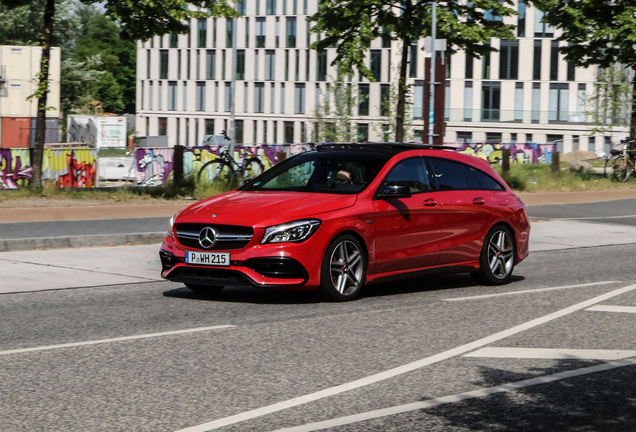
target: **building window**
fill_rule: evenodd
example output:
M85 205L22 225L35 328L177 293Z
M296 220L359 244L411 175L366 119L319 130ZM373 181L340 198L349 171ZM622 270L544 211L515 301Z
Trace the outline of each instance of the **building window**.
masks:
M177 83L174 81L170 81L168 87L168 110L172 111L176 111L177 109Z
M316 81L326 81L327 61L327 51L322 51L317 53L317 72Z
M196 75L195 73L196 79L197 80L201 79L200 78L201 60L201 50L196 50L196 63L195 67Z
M248 48L249 48L249 43L250 35L249 31L250 27L250 20L249 18L245 18L245 47Z
M306 51L305 60L306 58L305 65L305 81L309 81L310 73L310 51L308 48Z
M183 111L187 111L187 91L188 83L184 81L183 84L182 88L183 90Z
M296 17L286 17L286 48L296 48Z
M217 46L217 19L215 18L213 19L213 23L212 38L213 48L216 48Z
M294 139L294 122L290 121L285 121L284 124L284 142L285 144L289 144L293 143Z
M196 85L196 110L199 111L205 111L205 88L206 90L205 82L197 82Z
M144 81L141 81L140 84L140 92L141 96L140 101L140 109L143 110L144 108L145 95L144 90Z
M368 142L369 128L369 124L367 123L358 123L357 126L357 141L360 142Z
M593 152L597 151L596 150L595 138L594 136L590 136L588 139L588 151Z
M217 82L215 82L215 86L214 105L214 110L215 112L219 112L219 96L220 98L219 83Z
M215 71L216 67L216 51L214 50L208 50L206 54L206 79L211 80L212 80L216 79L216 75Z
M418 80L415 82L414 99L413 103L414 105L414 119L422 119L423 87L423 81ZM390 112L390 84L381 84L380 88L381 92L380 99L380 115L384 117L388 116Z
M523 1L519 1L518 6L518 14L517 37L525 37L526 14L526 5Z
M188 50L187 53L187 68L186 73L187 71L186 79L188 79L189 81L191 74L191 50Z
M468 79L473 79L474 58L475 57L469 56L471 55L466 54L465 74L465 78Z
M295 67L295 81L300 81L300 52L299 50L295 50Z
M572 62L567 62L567 81L575 81L575 64Z
M285 84L283 83L281 83L280 102L280 113L284 114L285 112Z
M226 47L228 48L232 48L233 44L233 22L235 22L231 19L226 20Z
M254 55L254 80L259 80L259 61L260 57L259 50L255 50Z
M540 117L540 83L533 83L532 96L532 102L531 123L539 123Z
M536 40L534 41L533 64L533 80L541 80L541 69L542 47L542 40Z
M457 135L457 142L460 143L472 143L472 132L459 132L458 130Z
M246 13L246 5L247 1L245 0L239 0L236 5L237 11L240 14L244 16Z
M236 62L237 60L236 69L236 79L239 80L244 80L245 78L245 50L237 50L236 53Z
M284 77L285 81L288 81L289 79L289 50L285 50L285 56L284 73Z
M168 50L160 50L160 79L167 79L168 77Z
M214 119L205 119L205 135L214 135Z
M549 111L548 120L551 122L568 121L568 115L569 93L568 84L553 83L550 84L549 97Z
M170 34L169 47L172 48L177 48L178 46L178 34L174 33L172 33Z
M206 46L207 30L207 19L203 18L202 19L198 19L198 42L197 46L200 48L204 48Z
M265 50L265 80L270 81L275 79L275 69L276 65L275 60L275 50Z
M270 85L270 113L275 113L275 84L273 81Z
M305 83L299 84L298 82L295 86L295 114L305 114Z
M373 76L374 81L377 82L381 81L382 51L380 50L371 50L370 55L370 70Z
M236 144L243 144L244 140L244 124L243 120L236 120L234 121L235 125L235 135L234 139Z
M264 83L254 83L254 113L264 113L264 106L265 102L264 97Z
M518 79L518 63L519 43L518 41L502 40L500 50L500 72L499 70L500 79Z
M547 144L552 144L556 143L557 145L557 150L559 153L563 153L563 135L552 134L548 134L546 138Z
M279 48L280 44L280 22L279 17L276 17L275 20L275 47L278 48Z
M382 48L390 48L391 46L391 32L386 26L382 26Z
M545 13L535 8L535 20L534 25L535 23L534 37L544 37L549 38L553 37L554 32L553 27L546 23L541 22Z
M265 47L266 36L265 17L256 17L256 48L261 48Z
M517 121L523 121L523 83L518 81L515 85L515 108L514 119Z
M158 110L162 110L163 108L163 84L160 80L158 83Z
M232 94L231 83L227 82L226 81L225 86L224 102L225 108L225 112L230 112L231 110L231 100Z
M558 80L558 65L559 61L558 42L552 41L551 45L550 68L550 81L554 81Z
M464 91L464 121L473 121L473 81L466 81Z
M158 135L161 136L166 136L167 134L167 118L165 117L159 117L158 122Z
M151 110L153 109L153 99L154 95L153 88L153 81L149 82L149 98L148 109Z
M222 54L221 79L224 80L226 79L226 71L227 67L226 60L226 51L224 50L222 50Z
M244 82L244 102L244 113L247 113L248 111L248 104L249 84L248 82Z
M177 55L177 79L181 79L182 58L182 54L181 50L178 50Z
M358 116L369 116L369 84L358 84Z
M487 52L482 57L482 79L490 79L490 71L491 57L491 53ZM490 47L490 44L485 44L486 47Z
M266 14L269 15L275 15L276 13L276 0L266 0Z
M500 111L500 82L482 82L482 121L499 121Z
M502 133L492 132L487 132L486 135L486 142L495 143L501 143L502 141Z
M416 77L417 71L417 50L418 52L417 42L414 43L410 45L410 56L409 73L409 77L413 78Z

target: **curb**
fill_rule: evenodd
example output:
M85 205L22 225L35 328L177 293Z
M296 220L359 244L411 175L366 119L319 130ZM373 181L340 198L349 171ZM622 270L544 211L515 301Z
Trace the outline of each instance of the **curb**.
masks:
M56 237L29 238L13 239L0 239L0 252L19 251L43 249L52 249L73 248L103 246L113 246L131 244L146 244L161 243L166 236L166 232L141 233L115 234L84 235L80 236Z

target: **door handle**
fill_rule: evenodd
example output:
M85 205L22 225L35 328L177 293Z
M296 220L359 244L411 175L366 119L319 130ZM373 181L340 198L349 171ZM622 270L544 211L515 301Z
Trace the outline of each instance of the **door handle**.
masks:
M483 198L479 197L474 199L473 200L473 204L476 205L483 205L485 204L485 200Z
M427 206L432 207L437 205L437 201L435 199L432 198L425 200L423 203L424 206Z

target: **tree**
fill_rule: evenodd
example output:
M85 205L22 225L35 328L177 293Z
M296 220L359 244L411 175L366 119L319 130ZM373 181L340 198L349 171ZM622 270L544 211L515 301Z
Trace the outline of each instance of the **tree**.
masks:
M381 141L390 141L391 125L395 125L397 121L397 110L399 103L399 95L398 82L393 80L388 89L388 93L384 99L381 98L379 110L381 118L381 123L375 123L373 127L376 133L381 136ZM406 93L404 102L405 112L403 123L403 142L410 142L413 138L413 132L412 127L413 119L412 110L413 102L410 91Z
M342 74L352 73L355 68L373 82L372 74L365 64L365 57L371 41L381 36L402 41L399 79L398 84L398 100L395 130L395 141L402 142L404 137L405 102L408 89L406 85L408 58L408 50L412 43L431 34L432 20L432 3L424 0L323 0L317 13L308 19L317 23L312 30L320 36L324 33L324 38L312 44L312 48L323 50L336 45L337 58L332 62ZM494 50L487 43L491 37L514 39L513 26L504 24L501 17L516 15L515 11L506 5L513 5L513 0L478 0L471 2L460 2L448 0L438 2L437 15L437 38L447 39L449 54L464 48L470 56L477 57Z
M631 99L629 96L631 93L631 82L630 71L621 65L616 64L607 68L599 69L596 83L592 94L585 98L586 115L592 119L595 126L592 130L592 134L598 134L613 133L614 127L629 127L630 123Z
M191 19L204 18L212 16L236 17L240 16L227 0L139 0L135 1L123 0L80 0L85 4L100 4L105 10L105 14L113 20L121 23L122 34L130 40L146 40L155 35L162 35L168 33L187 33L190 29ZM38 100L38 106L32 166L33 170L31 185L34 189L40 190L42 186L42 163L44 150L45 120L48 93L50 50L53 39L56 0L0 0L0 5L11 9L24 6L33 7L45 1L41 41L42 51L40 70L37 77L38 85L36 92L31 96Z
M352 121L353 108L357 105L357 97L351 85L347 85L341 75L336 81L330 77L330 82L328 85L329 96L325 95L322 99L321 104L317 106L314 114L315 142L351 142L356 135Z
M636 0L580 0L576 1L564 0L535 0L534 5L545 13L543 21L563 31L561 36L556 40L568 42L567 46L561 46L558 50L564 54L567 61L572 62L577 66L584 67L595 65L605 69L617 64L621 64L634 70L636 66L636 51L633 47L636 43ZM636 139L636 104L633 99L636 94L636 75L632 79L632 88L628 95L631 102L630 129L630 139Z

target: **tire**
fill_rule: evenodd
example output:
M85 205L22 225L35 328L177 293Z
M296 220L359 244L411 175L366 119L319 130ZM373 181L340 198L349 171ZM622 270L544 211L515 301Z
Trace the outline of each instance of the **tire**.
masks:
M613 172L613 166L617 158L621 157L621 155L612 155L606 160L604 170L604 177L606 178L610 178Z
M366 271L367 265L364 251L359 241L354 237L350 235L343 235L338 237L330 244L325 253L323 260L321 272L321 284L320 289L323 295L332 301L336 301L340 302L353 300L359 295L366 279Z
M194 292L198 294L210 294L215 293L223 289L224 287L225 286L211 285L201 285L197 284L185 283L184 285L189 289Z
M210 161L203 165L198 174L197 180L198 184L212 184L216 182L223 182L221 183L231 184L233 179L233 169L229 164L221 160L218 159Z
M622 156L614 161L613 168L612 177L618 181L623 182L627 182L629 178L631 171L630 167L628 167L626 161L625 157L621 155Z
M491 229L485 239L479 259L480 267L478 271L470 274L477 283L487 285L501 285L507 283L511 278L515 264L516 248L511 232L506 226L498 225Z
M244 179L250 179L254 178L262 173L264 169L262 162L257 158L251 158L246 161L243 167L242 173Z

